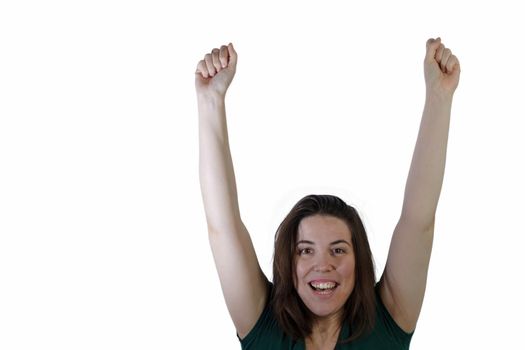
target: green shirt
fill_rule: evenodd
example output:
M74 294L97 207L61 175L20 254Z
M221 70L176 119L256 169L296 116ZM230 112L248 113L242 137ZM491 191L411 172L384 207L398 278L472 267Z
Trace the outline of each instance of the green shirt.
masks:
M385 307L379 295L379 289L377 283L374 288L377 302L377 319L376 324L371 333L350 343L342 345L338 344L335 349L340 350L366 350L370 349L377 350L396 350L409 349L411 339L414 332L408 334L400 328L395 322ZM292 350L305 350L304 340L295 341L284 333L272 313L271 305L268 301L261 315L252 330L242 340L238 337L240 341L242 349L253 350ZM348 338L349 334L349 326L345 323L339 335L339 340ZM270 288L274 287L270 282Z

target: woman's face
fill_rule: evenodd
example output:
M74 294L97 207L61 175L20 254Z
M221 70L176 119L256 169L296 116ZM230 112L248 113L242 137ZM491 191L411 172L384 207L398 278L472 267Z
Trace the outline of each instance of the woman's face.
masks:
M299 225L295 256L296 274L294 282L296 290L304 303L316 316L323 317L336 315L342 308L353 290L355 282L355 259L350 232L348 227L344 221L336 217L316 214L302 219Z

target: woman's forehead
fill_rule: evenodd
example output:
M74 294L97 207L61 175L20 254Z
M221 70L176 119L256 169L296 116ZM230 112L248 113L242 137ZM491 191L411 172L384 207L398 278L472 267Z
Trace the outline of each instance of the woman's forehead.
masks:
M341 219L332 216L320 215L314 215L302 219L299 225L297 241L306 240L315 242L332 241L342 239L347 240L351 240L351 233L346 223Z

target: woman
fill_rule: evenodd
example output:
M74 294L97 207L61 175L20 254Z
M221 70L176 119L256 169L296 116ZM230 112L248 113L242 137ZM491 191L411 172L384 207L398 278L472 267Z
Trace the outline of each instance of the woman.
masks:
M260 267L248 232L240 216L234 172L229 148L225 108L225 94L235 74L238 56L232 44L213 49L198 64L195 76L199 116L200 181L208 228L209 239L225 300L243 349L408 349L422 306L433 239L435 214L443 180L452 98L459 81L460 69L459 61L438 39L427 40L424 66L426 101L406 186L401 216L394 231L384 272L379 282L375 283L374 266L366 233L357 211L337 197L328 195L309 195L300 200L281 223L276 233L273 269L273 283L269 282Z

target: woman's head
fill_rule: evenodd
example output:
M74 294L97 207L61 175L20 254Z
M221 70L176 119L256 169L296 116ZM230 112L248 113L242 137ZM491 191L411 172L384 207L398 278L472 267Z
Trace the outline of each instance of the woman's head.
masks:
M354 339L373 326L375 311L375 296L374 291L375 279L374 264L366 233L362 222L356 210L337 197L330 195L308 195L297 203L279 226L276 233L273 269L273 277L274 287L272 295L272 301L276 317L286 333L297 339L306 337L311 333L314 320L324 317L335 316L348 321L351 327L351 336L347 341ZM324 291L313 290L318 288L335 287Z
M300 221L296 238L296 251L292 265L295 269L294 277L294 286L299 296L308 309L317 317L327 317L340 314L346 301L354 289L355 281L355 258L350 230L345 221L334 216L322 214L315 214L304 218Z

